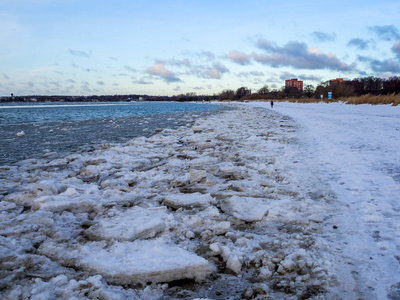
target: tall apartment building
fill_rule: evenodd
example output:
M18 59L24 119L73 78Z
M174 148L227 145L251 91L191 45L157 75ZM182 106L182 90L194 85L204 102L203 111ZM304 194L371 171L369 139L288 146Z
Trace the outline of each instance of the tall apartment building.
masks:
M299 81L298 79L292 79L288 80L285 80L285 84L286 88L293 88L293 87L298 89L301 93L303 90L303 81Z

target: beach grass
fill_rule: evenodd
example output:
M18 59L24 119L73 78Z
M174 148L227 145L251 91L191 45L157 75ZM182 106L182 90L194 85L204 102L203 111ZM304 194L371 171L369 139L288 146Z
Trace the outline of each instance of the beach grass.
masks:
M374 105L385 104L390 104L394 106L396 106L400 104L400 95L398 94L392 93L394 94L382 95L371 95L369 94L358 97L351 97L346 100L347 105L348 104L370 104Z
M323 103L341 102L347 104L360 105L360 104L383 105L391 105L396 106L400 104L400 94L394 94L382 95L373 95L369 94L361 96L333 99L329 99L325 98L321 99L311 98L301 98L297 99L295 98L289 99L291 98L281 99L273 99L273 101L281 101L297 103L316 103L325 102ZM263 99L260 101L264 101L268 102L272 99ZM250 99L246 101L251 101Z

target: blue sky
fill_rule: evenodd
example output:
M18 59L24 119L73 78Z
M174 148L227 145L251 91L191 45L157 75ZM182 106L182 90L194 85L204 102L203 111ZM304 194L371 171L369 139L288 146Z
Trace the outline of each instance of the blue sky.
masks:
M171 95L194 92L200 95L218 93L225 89L235 89L244 86L256 91L265 85L278 89L282 87L285 79L297 78L315 86L319 83L339 76L348 79L368 76L387 77L400 75L400 2L396 0L366 1L275 1L257 0L235 1L204 1L104 0L0 0L0 96L19 95L55 95L134 94Z

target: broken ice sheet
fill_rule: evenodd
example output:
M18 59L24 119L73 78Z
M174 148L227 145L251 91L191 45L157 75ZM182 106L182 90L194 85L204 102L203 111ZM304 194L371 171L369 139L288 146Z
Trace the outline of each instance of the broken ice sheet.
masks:
M120 241L132 241L139 238L147 239L156 237L156 236L164 231L166 227L166 225L164 221L167 216L166 210L155 210L138 207L134 207L124 212L118 213L112 217L104 216L95 219L96 224L90 227L84 234L91 240L100 240L104 239L109 240L114 239Z
M262 199L258 198L233 196L233 197L225 199L226 200L221 201L221 209L226 213L238 219L248 222L253 222L260 221L268 212L268 206L264 203Z
M39 253L57 261L62 264L71 267L82 269L89 272L102 275L109 283L118 284L144 284L148 282L157 283L185 279L193 279L197 281L203 280L214 271L207 260L181 248L176 245L170 244L161 239L155 239L153 240L137 240L133 242L114 242L111 246L107 246L107 242L90 242L83 245L79 244L75 245L58 244L53 242L46 242L42 244L38 250Z
M209 194L194 193L192 194L175 194L167 195L164 200L164 204L169 207L176 208L174 209L178 209L181 207L185 208L196 207L205 207L209 205L210 203L214 203L215 201L211 195Z

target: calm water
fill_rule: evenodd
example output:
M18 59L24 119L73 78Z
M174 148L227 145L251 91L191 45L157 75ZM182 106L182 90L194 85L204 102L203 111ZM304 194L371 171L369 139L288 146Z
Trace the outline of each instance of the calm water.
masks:
M112 118L147 115L165 113L177 113L193 111L203 111L215 109L218 106L206 104L186 103L164 102L136 102L132 103L42 103L12 103L0 104L0 124L27 124L60 121L87 120L93 119Z

